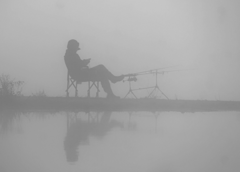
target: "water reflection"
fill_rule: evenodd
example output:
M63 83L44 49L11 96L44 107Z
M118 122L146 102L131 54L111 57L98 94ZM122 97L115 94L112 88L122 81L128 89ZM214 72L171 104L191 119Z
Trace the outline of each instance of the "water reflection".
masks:
M79 118L76 114L72 116L69 114L67 114L67 132L66 136L64 140L64 149L66 153L66 157L68 162L76 162L78 159L79 153L78 151L79 145L88 145L89 143L89 136L94 137L99 139L103 138L106 134L108 132L112 130L113 128L118 127L123 127L123 124L117 121L113 120L110 119L111 115L111 112L105 112L102 114L89 112L88 114L87 112L88 119L86 120Z
M2 134L7 133L13 129L14 121L18 119L20 119L20 117L21 113L14 111L9 110L7 111L2 111L0 114L0 133Z
M1 131L15 131L16 127L22 127L23 133L18 133L7 132L9 137L0 137L0 171L20 171L29 172L38 170L39 171L57 171L61 172L72 171L90 171L94 172L101 171L107 172L114 171L118 172L123 171L136 172L183 171L189 172L196 171L223 171L239 171L240 167L239 163L240 155L240 136L239 113L223 113L219 112L215 113L175 113L171 112L165 113L132 112L118 112L84 113L80 112L36 113L14 112L9 111L4 113L0 112L0 119ZM155 129L160 132L155 133Z
M46 119L47 116L53 116L55 113L48 112L46 111L47 112L39 111L41 112L33 111L25 111L7 110L1 110L0 113L0 134L9 134L9 132L14 131L21 132L21 123L24 118L28 119L30 121L34 115L38 119ZM60 114L58 113L56 113L56 114Z
M132 115L133 117L133 112L128 112L129 118L128 117L129 121L128 119L127 129L130 131L136 130L137 126L136 122L131 121Z

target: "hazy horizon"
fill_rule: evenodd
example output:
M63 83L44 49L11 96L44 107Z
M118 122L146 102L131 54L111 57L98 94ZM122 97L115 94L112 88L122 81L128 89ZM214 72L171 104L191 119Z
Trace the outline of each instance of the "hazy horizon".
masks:
M43 90L50 96L65 96L67 70L63 60L68 40L75 39L79 41L81 49L78 53L82 59L91 58L90 68L99 64L103 64L116 75L131 73L156 68L178 65L180 69L196 69L191 71L170 73L159 77L159 85L164 93L171 99L205 99L240 100L240 79L238 75L240 71L240 48L240 26L239 13L240 2L235 0L201 0L197 1L185 0L181 1L173 0L169 1L165 0L159 1L155 0L147 1L125 0L121 1L71 0L2 0L0 4L0 20L2 24L0 35L0 74L8 74L13 78L25 81L23 89L24 96ZM115 94L122 97L128 92L128 84L123 82L112 85ZM154 81L153 76L138 77L138 82L133 84L137 87L153 85ZM82 95L85 90L83 86L78 88ZM140 94L146 94L146 90Z

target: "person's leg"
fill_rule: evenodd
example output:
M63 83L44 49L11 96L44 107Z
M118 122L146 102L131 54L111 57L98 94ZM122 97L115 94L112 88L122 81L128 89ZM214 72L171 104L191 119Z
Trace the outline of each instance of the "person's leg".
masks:
M101 83L103 89L107 94L107 98L121 98L119 97L114 95L114 94L111 87L109 80L102 80Z
M101 80L101 84L103 89L108 95L112 95L113 93L111 86L109 81L105 79L106 80Z
M94 75L95 78L96 76L96 79L103 80L107 80L105 79L112 81L110 82L115 83L124 79L124 76L123 75L117 76L113 75L104 65L100 65L90 68L90 74L91 72L93 76Z
M113 83L115 83L119 81L123 80L124 76L123 75L119 76L116 76L111 73L106 67L102 65L97 65L99 66L94 66L96 67L89 68L84 71L85 73L86 78L85 79L93 81L100 81L104 91L107 93L107 97L110 98L114 98L118 96L115 96L111 88L110 81Z

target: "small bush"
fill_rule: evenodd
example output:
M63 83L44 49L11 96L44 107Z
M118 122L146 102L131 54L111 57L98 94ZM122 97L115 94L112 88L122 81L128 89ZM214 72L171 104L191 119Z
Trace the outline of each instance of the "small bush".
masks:
M0 96L8 97L11 96L21 96L22 94L22 87L24 83L23 81L16 81L13 79L11 79L9 75L3 74L0 77Z
M32 92L32 96L37 97L47 97L47 96L44 90L40 91L39 91L34 94Z

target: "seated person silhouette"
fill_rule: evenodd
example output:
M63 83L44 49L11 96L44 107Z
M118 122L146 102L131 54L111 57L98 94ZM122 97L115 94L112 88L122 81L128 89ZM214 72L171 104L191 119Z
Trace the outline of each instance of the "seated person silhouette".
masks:
M89 63L91 59L84 59L83 61L77 53L78 50L80 50L79 46L79 42L74 39L72 39L68 41L67 48L64 58L67 67L71 77L78 81L84 80L85 81L100 81L103 89L107 94L107 98L120 98L117 96L115 96L111 88L110 82L115 83L123 80L124 79L124 75L116 76L111 73L104 65L98 65L94 67L90 68L87 66Z

